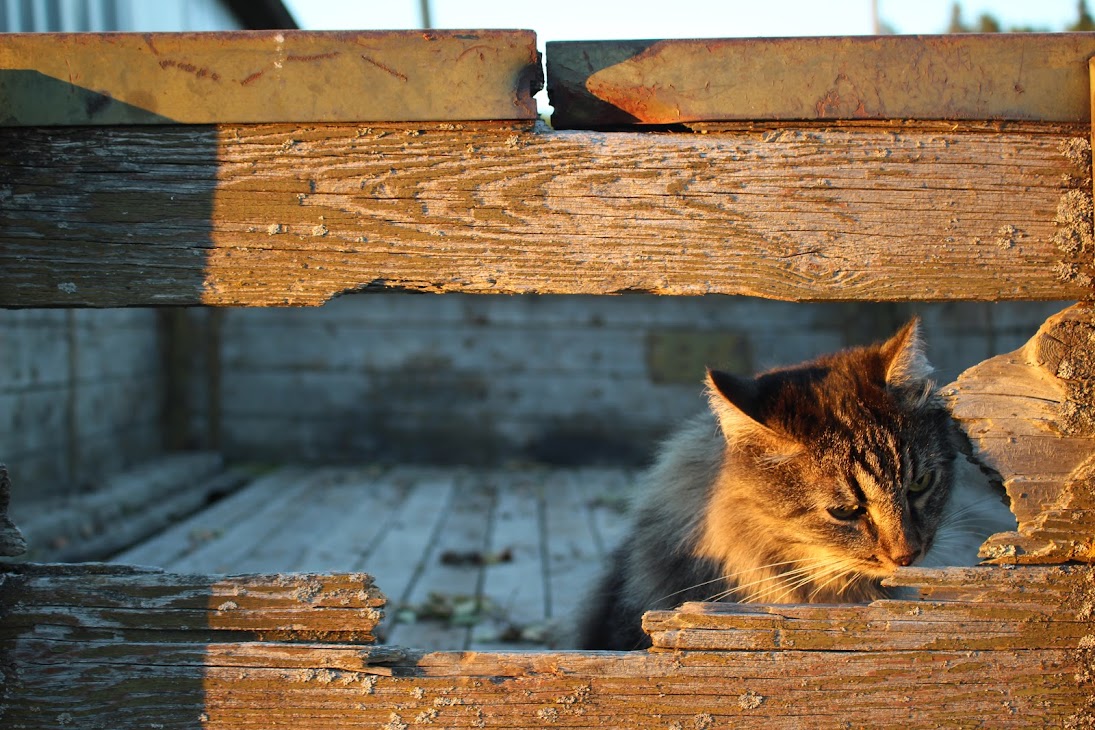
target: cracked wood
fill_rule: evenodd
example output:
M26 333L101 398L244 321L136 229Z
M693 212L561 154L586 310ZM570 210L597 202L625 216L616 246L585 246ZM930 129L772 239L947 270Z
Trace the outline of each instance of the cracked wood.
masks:
M0 148L0 306L317 305L342 292L360 289L402 289L431 292L741 294L788 300L1086 299L1093 296L1090 239L1090 148L1085 127L1021 124L740 124L703 134L561 132L507 125L338 126L255 126L1 130Z

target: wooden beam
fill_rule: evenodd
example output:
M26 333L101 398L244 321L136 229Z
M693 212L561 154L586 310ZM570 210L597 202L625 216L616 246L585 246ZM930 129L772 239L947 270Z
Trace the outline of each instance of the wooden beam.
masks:
M963 593L963 600L886 600L867 605L766 605L723 603L687 603L675 610L647 612L642 626L650 634L655 647L668 649L773 651L784 650L870 651L884 646L888 650L924 651L1076 648L1092 630L1089 582L1093 574L1086 568L1061 567L1041 569L1017 569L1010 572L970 569L914 570L904 577L899 573L893 583L917 588L917 579L928 580L938 594L943 587Z
M0 49L0 126L280 122L448 121L536 119L537 111L533 96L542 86L542 74L533 31L480 30L476 31L384 31L362 32L251 31L206 33L60 33L6 34Z
M94 564L26 564L5 566L6 573L0 573L0 613L4 619L0 637L49 634L72 639L107 636L201 642L225 639L280 640L290 636L293 640L371 642L386 600L367 575L358 573L330 575L314 574L208 576L170 574L153 569Z
M172 577L132 568L88 565L26 567L23 574L0 574L2 703L5 727L203 727L408 727L413 723L443 727L792 727L828 725L833 718L866 727L935 727L959 725L970 716L991 727L1083 726L1093 720L1091 612L1095 597L1090 566L900 571L896 582L925 590L932 602L882 601L869 606L767 608L731 606L650 615L661 626L659 644L686 631L723 650L663 650L623 653L423 653L396 647L367 646L349 629L317 639L349 605L368 611L375 603L362 576L251 578ZM249 611L261 621L238 618Z
M657 125L736 120L842 120L859 119L1034 120L1080 123L1089 121L1088 60L1095 52L1094 33L1023 34L806 38L754 38L693 40L563 41L547 43L547 85L554 111L552 123L558 129L601 129L637 124Z
M179 728L309 727L314 729L439 727L450 728L785 728L841 726L884 728L963 727L973 718L983 726L1017 728L1084 727L1076 721L1088 719L1089 691L1074 679L1087 665L1073 652L1052 649L985 651L902 652L882 649L872 652L693 652L609 654L570 653L412 653L394 661L370 647L236 643L208 645L168 644L113 644L28 639L0 644L13 666L6 692L5 727L15 730L46 727Z
M1091 255L1090 145L1086 126L969 123L961 124L747 124L702 134L560 132L502 125L164 127L0 130L0 306L317 305L342 292L363 289L402 289L428 292L741 294L788 300L1088 299L1095 296Z
M982 549L983 556L999 563L1058 563L1071 560L1095 563L1095 358L1092 345L1095 340L1095 306L1082 302L1050 318L1022 349L990 359L964 372L955 383L942 389L956 419L963 425L972 440L975 458L998 474L1006 489L1019 524L1017 532L993 536Z
M8 517L7 511L10 504L11 482L6 465L0 464L0 556L15 556L22 555L26 550L26 541L19 529Z

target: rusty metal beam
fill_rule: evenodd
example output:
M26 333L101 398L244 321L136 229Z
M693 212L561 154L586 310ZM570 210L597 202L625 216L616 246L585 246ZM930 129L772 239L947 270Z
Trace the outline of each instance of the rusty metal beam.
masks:
M0 44L0 126L209 123L525 120L537 118L533 95L543 84L533 31L469 31L302 32L276 31L207 33L10 34Z
M942 120L1013 120L1085 123L1091 117L1088 99L1088 59L1095 54L1095 33L1021 34L641 41L552 42L547 44L547 81L555 128L598 129L637 124L665 125L707 121L901 119Z

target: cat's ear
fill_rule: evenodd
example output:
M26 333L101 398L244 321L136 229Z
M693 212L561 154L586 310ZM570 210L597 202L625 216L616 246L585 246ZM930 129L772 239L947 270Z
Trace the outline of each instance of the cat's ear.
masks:
M780 435L758 420L758 392L755 380L708 368L706 380L709 404L728 443L736 444L748 439L762 439L773 456L793 456L801 451L801 447Z
M933 370L926 357L920 333L920 323L919 318L914 317L893 336L881 346L880 351L885 373L885 384L893 388L901 388L926 384Z

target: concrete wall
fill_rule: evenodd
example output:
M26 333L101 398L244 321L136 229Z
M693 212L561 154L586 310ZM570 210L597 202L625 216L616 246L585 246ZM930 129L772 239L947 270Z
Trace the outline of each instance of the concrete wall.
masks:
M924 318L929 350L942 384L951 381L963 368L1021 345L1060 304L805 305L726 297L679 298L542 296L504 297L387 294L346 296L316 310L225 310L220 329L217 417L210 419L208 389L195 399L192 423L218 423L218 445L231 457L274 461L289 455L314 460L363 460L487 463L503 460L542 460L558 463L641 462L672 425L703 407L700 382L706 363L744 373L801 360L832 350L886 337L915 310Z
M91 490L101 478L159 451L162 387L156 312L149 310L0 310L0 462L7 463L13 480L16 500Z

